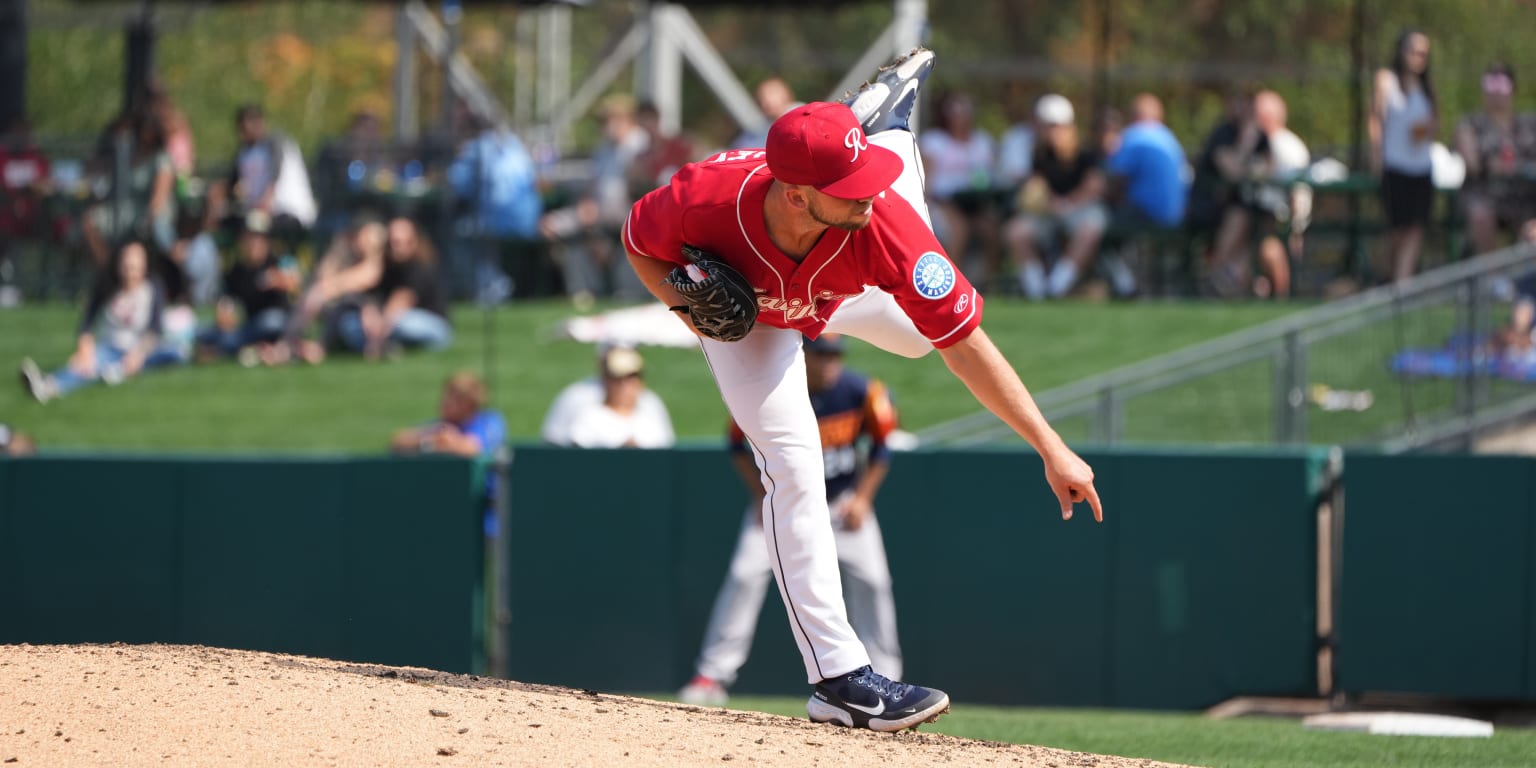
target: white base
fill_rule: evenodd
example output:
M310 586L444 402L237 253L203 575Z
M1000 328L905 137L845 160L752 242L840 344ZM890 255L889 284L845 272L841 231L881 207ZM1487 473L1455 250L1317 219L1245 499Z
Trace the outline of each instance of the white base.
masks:
M1303 727L1310 729L1358 732L1383 735L1404 735L1450 737L1492 737L1494 730L1492 723L1468 718L1440 715L1394 712L1347 712L1314 715L1303 719Z

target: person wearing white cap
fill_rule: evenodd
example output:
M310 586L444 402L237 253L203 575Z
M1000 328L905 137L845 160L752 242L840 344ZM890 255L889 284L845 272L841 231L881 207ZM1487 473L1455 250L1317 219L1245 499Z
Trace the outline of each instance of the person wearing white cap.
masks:
M1025 295L1032 299L1063 296L1071 290L1096 254L1109 219L1103 201L1106 183L1097 151L1080 141L1072 103L1060 94L1045 94L1036 103L1036 119L1043 138L1035 147L1031 176L1020 191L1019 212L1005 227L1004 239ZM1042 256L1055 248L1060 241L1062 250L1047 275Z
M621 447L664 448L675 443L675 435L668 410L659 397L643 383L644 360L637 350L622 346L609 346L600 349L598 360L599 376L572 383L557 396L548 413L541 430L544 440L550 444L588 448L617 448Z

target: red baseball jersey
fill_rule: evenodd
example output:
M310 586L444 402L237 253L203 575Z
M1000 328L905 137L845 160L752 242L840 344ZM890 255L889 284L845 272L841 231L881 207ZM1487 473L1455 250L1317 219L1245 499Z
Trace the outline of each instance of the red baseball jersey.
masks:
M773 179L763 150L733 150L684 167L666 185L647 194L631 208L623 236L627 248L635 254L678 264L688 263L681 250L684 243L712 253L741 272L758 291L759 322L817 337L841 302L873 286L890 293L919 330L938 348L945 348L968 336L981 323L983 299L945 254L939 242L917 212L903 198L889 191L875 198L870 225L852 232L831 227L804 260L796 262L773 246L763 217L764 203Z

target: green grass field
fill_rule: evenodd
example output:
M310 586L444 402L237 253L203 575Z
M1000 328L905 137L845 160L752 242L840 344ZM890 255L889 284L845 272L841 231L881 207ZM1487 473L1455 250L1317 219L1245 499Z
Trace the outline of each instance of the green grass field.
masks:
M1010 708L961 705L937 722L921 730L977 739L1038 745L1085 752L1144 758L1191 765L1236 768L1378 768L1384 766L1431 768L1512 768L1536 764L1536 731L1525 729L1497 729L1492 739L1397 737L1304 730L1297 719L1260 717L1214 720L1199 714L1096 710ZM804 698L733 697L730 707L804 718Z
M245 369L231 362L155 371L116 388L94 387L47 405L34 404L17 384L0 385L0 419L32 433L46 448L218 452L370 452L380 450L393 428L429 418L435 411L438 384L446 374L461 367L491 374L494 405L504 411L513 437L535 437L547 406L563 385L593 372L592 347L551 338L558 322L574 313L565 302L549 301L502 307L493 314L494 326L478 308L462 307L455 314L457 340L450 349L379 364L339 355L321 366ZM988 303L985 327L1036 392L1277 317L1295 305L1166 303L1036 305L1000 300ZM856 343L849 354L849 364L886 380L894 389L906 428L915 430L978 410L976 402L935 355L911 362ZM679 435L687 439L716 440L726 414L697 350L647 349L647 380L669 406ZM78 309L66 305L46 305L0 310L0 365L13 367L28 355L47 368L61 366L71 349Z

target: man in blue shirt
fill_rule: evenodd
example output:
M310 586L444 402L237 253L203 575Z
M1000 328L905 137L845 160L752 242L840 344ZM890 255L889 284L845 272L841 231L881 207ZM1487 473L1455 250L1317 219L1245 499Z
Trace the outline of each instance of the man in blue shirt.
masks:
M1186 159L1183 149L1176 138L1163 122L1164 114L1160 99L1144 92L1134 99L1131 110L1132 124L1120 134L1118 147L1108 159L1105 165L1117 203L1110 232L1122 238L1151 229L1173 230L1182 224L1186 213L1188 193L1185 175ZM1137 290L1137 279L1123 252L1102 260L1115 294L1122 297L1134 295Z
M438 453L491 460L506 441L506 425L502 414L484 407L486 394L483 382L473 372L461 371L450 376L444 384L439 405L439 419L420 426L404 428L396 432L391 442L392 452L404 455ZM494 472L486 472L486 503L485 533L489 538L496 535L494 509Z
M1186 161L1184 152L1177 139L1163 122L1164 113L1160 99L1144 92L1135 98L1132 108L1132 124L1122 134L1119 150L1108 160L1107 169L1110 176L1124 183L1124 195L1117 215L1127 224L1149 224L1167 228L1177 227L1183 221L1187 199L1187 191L1184 176Z
M537 170L531 154L516 134L477 117L470 117L476 136L466 144L447 171L447 180L456 198L465 202L464 215L455 225L460 237L479 241L482 245L479 261L470 272L466 249L455 249L455 292L463 294L468 287L464 281L472 276L476 295L483 300L499 301L508 297L512 288L500 268L501 244L515 240L532 241L538 237L537 226L543 211L543 201L537 186Z

